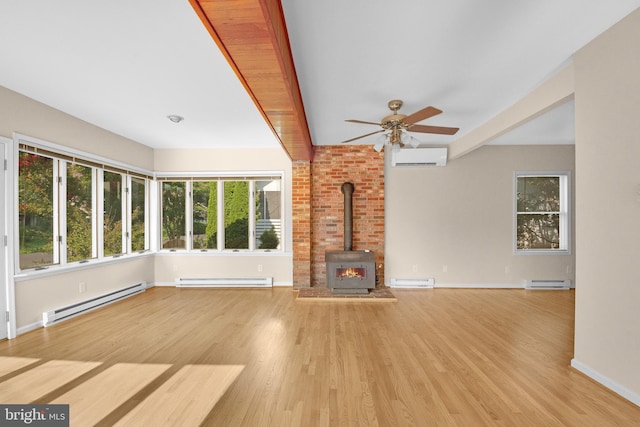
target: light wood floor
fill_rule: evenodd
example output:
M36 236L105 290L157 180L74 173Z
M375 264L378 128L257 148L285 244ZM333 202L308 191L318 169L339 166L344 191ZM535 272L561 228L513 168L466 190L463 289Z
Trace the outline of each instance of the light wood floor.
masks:
M572 369L574 291L470 290L456 289L394 290L398 303L375 304L296 301L291 289L235 290L155 288L127 300L44 329L40 329L0 343L0 400L30 399L35 403L71 403L71 425L144 425L281 426L640 426L640 408Z

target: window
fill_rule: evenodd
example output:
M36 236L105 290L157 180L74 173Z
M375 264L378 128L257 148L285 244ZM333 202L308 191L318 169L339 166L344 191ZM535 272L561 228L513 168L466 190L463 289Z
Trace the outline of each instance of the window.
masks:
M281 218L282 206L281 177L189 177L181 178L161 177L162 222L163 238L162 248L167 249L252 251L257 250L271 251L281 249Z
M271 250L280 248L281 210L281 197L280 180L271 180L267 181L257 181L255 186L256 214L256 235L255 247L259 249Z
M516 212L515 216L516 240L515 244L517 253L569 253L569 247L569 174L565 172L559 173L531 173L517 172L516 177Z
M131 251L135 251L139 252L145 250L149 247L145 224L146 224L147 210L146 203L147 197L146 182L143 178L131 177L130 186L131 201L130 202L131 222L129 234L131 237Z
M123 199L122 195L123 189L123 176L118 173L104 171L103 189L104 197L103 208L103 220L104 252L104 256L117 255L124 253L123 244L123 234L122 208Z
M245 181L224 181L224 227L225 249L249 249L249 210L250 206L249 199L249 182Z
M213 181L211 182L192 182L192 222L193 226L192 239L192 249L217 249L217 182Z
M54 162L52 158L24 152L19 152L19 195L18 205L19 227L19 268L24 269L56 264L58 260L54 253Z
M94 249L94 215L92 214L95 209L93 202L94 197L93 188L95 181L94 168L75 164L68 164L66 170L66 236L67 262L84 260L96 257L97 255Z
M46 147L28 145L20 141L18 156L18 211L19 257L17 264L18 270L47 268L51 266L87 261L108 256L115 256L148 249L148 205L147 176L96 162L89 157L82 158L51 150Z
M186 248L186 209L185 211L186 186L186 182L162 182L162 249L169 249Z

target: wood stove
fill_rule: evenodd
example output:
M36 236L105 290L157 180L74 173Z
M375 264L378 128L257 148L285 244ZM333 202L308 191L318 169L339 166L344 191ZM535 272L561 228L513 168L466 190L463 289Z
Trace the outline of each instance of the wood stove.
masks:
M352 195L355 187L352 183L346 182L341 186L341 191L344 195L344 251L327 251L325 254L327 285L333 293L368 294L370 289L374 289L376 281L375 272L375 253L369 250L357 251L352 250L352 238L353 232L352 217Z
M367 294L370 289L375 289L375 256L374 252L368 251L326 251L325 256L327 275L327 287L332 289L332 293L360 293Z

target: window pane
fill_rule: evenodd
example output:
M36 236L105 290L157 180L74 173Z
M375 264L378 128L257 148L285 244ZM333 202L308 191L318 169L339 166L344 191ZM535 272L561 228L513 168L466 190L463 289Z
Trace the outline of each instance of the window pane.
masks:
M192 190L193 198L193 240L192 244L194 249L215 249L217 246L217 182L194 182Z
M558 249L560 236L559 221L560 216L557 214L519 214L517 217L517 249Z
M225 235L225 249L248 249L249 245L249 232L248 228L249 222L249 181L224 181L224 213Z
M517 182L517 208L518 212L560 212L560 178L556 176L554 177L518 177Z
M18 210L19 218L19 238L20 268L24 269L53 264L53 159L32 154L19 152L19 206Z
M132 251L142 251L146 249L145 244L145 179L133 178L131 180L131 247Z
M162 182L162 229L163 235L162 248L186 248L185 231L185 196L185 182Z
M280 180L274 180L272 181L257 181L255 186L256 214L256 238L255 247L259 249L279 249L281 240L281 195Z
M122 174L110 172L104 171L104 256L119 254L123 253L122 242L123 231L122 222Z
M67 260L70 262L88 259L92 258L92 182L93 175L91 167L72 164L67 165L67 216L66 220L67 230Z

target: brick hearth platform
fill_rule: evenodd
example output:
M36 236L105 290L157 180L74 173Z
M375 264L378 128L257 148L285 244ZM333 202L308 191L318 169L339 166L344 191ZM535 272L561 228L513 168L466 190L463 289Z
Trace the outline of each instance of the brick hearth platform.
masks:
M333 294L329 288L323 287L311 287L307 288L299 288L294 290L297 295L296 299L303 301L321 301L354 302L398 302L388 287L377 287L369 292L369 294L355 294L351 295L345 294Z

